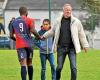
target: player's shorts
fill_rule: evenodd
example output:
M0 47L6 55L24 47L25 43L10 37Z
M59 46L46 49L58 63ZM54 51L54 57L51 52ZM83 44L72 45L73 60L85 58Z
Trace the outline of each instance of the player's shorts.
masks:
M33 49L31 48L19 48L18 50L17 48L18 57L19 61L23 59L32 59L33 57Z

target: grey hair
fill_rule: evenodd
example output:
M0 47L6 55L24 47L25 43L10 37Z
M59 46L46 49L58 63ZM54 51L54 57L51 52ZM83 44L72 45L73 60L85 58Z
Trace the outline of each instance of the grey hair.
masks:
M65 4L63 7L63 11L66 6L70 6L72 8L71 4L67 4L69 3Z

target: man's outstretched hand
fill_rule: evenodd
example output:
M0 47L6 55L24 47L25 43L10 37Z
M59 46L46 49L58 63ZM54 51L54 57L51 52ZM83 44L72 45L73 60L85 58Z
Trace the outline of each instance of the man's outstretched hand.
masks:
M88 52L88 48L86 47L82 49L85 51L83 52L87 53Z

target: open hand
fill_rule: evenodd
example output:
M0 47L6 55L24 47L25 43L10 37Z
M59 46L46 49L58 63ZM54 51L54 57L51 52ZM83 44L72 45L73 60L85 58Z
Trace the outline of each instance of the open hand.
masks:
M86 48L83 48L84 52L87 53L88 49L89 48L84 47Z

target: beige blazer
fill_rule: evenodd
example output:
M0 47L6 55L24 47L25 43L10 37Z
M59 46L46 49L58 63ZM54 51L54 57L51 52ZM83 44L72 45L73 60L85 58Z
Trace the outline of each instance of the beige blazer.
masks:
M80 20L75 17L71 16L71 22L70 26L71 30L71 35L73 43L75 47L76 53L79 53L81 51L81 47L85 48L83 47L89 47L89 45L87 41L86 36L84 32L83 27L80 21ZM52 51L56 51L57 50L57 46L60 33L61 22L62 16L63 18L63 14L62 13L59 17L59 19L58 17L51 29L43 35L46 39L47 38L50 36L54 36L54 40L52 48Z

